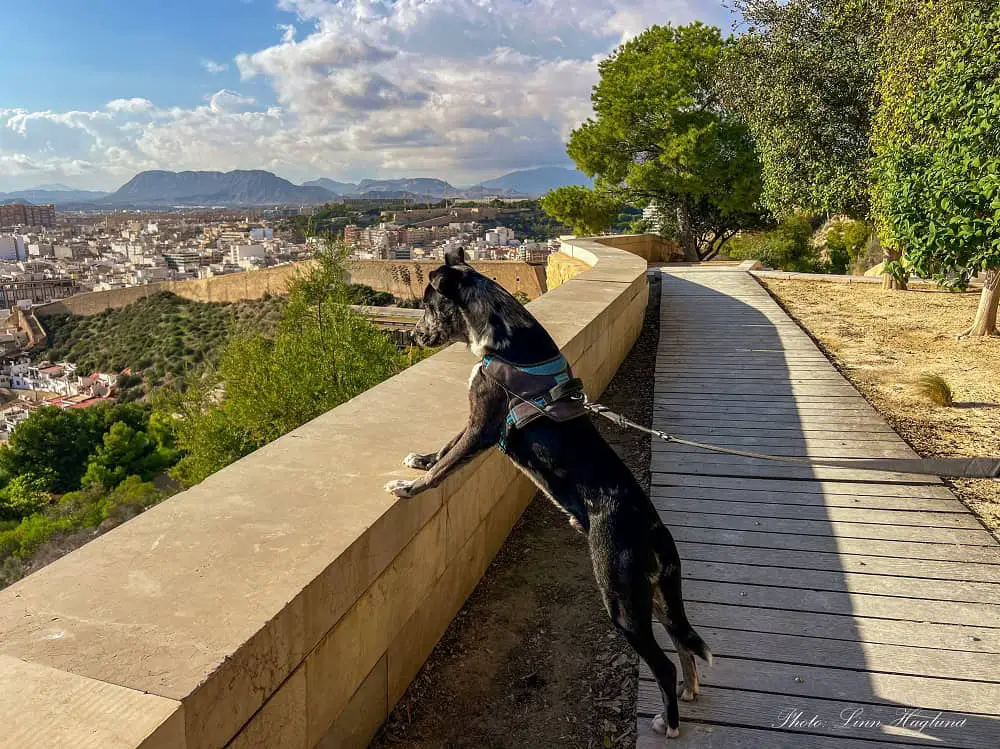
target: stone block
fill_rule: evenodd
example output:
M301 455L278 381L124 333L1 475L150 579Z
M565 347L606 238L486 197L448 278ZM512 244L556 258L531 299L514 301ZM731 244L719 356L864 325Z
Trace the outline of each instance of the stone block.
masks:
M299 667L289 677L240 731L225 749L311 749L307 743L306 688L306 676L304 667Z
M383 657L365 678L344 709L327 732L315 745L315 749L365 749L388 715L389 705L387 701L387 658Z
M326 733L336 717L342 712L354 692L385 652L398 632L444 571L446 544L446 513L440 510L326 636L306 659L307 689L310 745L315 744Z
M53 749L59 747L79 749L185 749L183 708L179 702L125 688L6 656L0 656L0 744L11 749Z

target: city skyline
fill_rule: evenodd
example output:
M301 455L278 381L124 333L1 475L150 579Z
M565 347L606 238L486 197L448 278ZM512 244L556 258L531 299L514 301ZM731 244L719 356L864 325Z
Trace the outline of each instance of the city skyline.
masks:
M0 193L58 183L77 189L112 190L145 169L190 170L266 169L297 183L319 177L349 180L429 175L468 185L514 170L548 165L571 166L563 146L569 131L590 113L589 90L597 79L597 62L619 43L654 23L704 21L730 30L731 14L719 1L586 0L570 9L551 0L478 2L463 0L343 0L223 0L197 5L189 0L174 3L55 0L21 8L6 18L7 42L0 49L0 66L17 73L0 88Z

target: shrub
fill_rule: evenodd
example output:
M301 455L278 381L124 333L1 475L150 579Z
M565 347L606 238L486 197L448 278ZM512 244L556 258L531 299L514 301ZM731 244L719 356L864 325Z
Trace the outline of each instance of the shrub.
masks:
M948 407L952 406L954 401L953 392L950 386L942 376L927 374L918 379L916 386L918 393L938 406Z
M843 274L849 271L853 273L862 274L867 268L863 266L869 239L871 235L871 228L863 221L850 220L837 223L827 234L825 242L828 256L829 269L831 273Z
M807 216L796 214L783 219L775 229L767 232L743 235L730 240L727 250L730 257L741 260L755 259L769 267L785 271L806 272L817 272L822 268L817 249L809 242L814 230Z

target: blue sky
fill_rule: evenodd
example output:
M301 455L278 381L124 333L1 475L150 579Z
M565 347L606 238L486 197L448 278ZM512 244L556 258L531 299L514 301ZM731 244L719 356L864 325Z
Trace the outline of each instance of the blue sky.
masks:
M238 85L239 75L231 63L228 75L211 74L200 64L204 59L229 64L237 54L261 49L280 40L279 24L295 23L296 15L268 1L218 0L45 0L20 4L16 12L5 12L3 42L0 46L0 69L19 72L16 76L5 75L0 85L0 108L23 108L31 110L92 110L118 98L146 97L154 99L158 106L195 106L220 88L220 84ZM266 85L257 85L260 95L268 92Z
M562 146L569 131L589 114L589 91L596 79L596 62L621 42L651 24L699 19L729 28L731 16L716 0L540 0L46 0L19 4L16 13L6 12L0 58L0 191L58 182L81 188L113 189L142 169L208 169L265 168L297 181L323 176L341 179L406 176L442 176L460 185L526 167L568 163Z

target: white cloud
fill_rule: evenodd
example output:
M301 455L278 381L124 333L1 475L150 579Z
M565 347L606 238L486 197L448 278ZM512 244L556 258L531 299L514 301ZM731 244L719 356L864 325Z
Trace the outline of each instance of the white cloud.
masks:
M698 16L720 23L726 17L717 4L682 0L551 0L278 0L279 7L297 14L297 23L279 27L280 37L272 46L238 55L234 62L245 84L272 88L277 106L264 107L253 97L224 89L207 96L203 104L190 108L160 108L147 98L117 99L95 112L32 112L0 109L0 172L8 181L58 181L71 176L82 186L109 187L146 168L185 169L269 168L293 179L374 175L435 175L466 183L516 168L565 162L564 138L590 113L589 91L597 79L597 62L619 42L653 23L685 22ZM229 69L226 64L204 59L201 67L214 74Z
M219 74L228 70L229 68L228 64L216 62L209 59L202 59L200 64L203 69L209 73L214 74Z
M221 89L209 98L209 107L212 112L219 114L246 111L256 105L256 101L253 97L243 96L237 93L225 89Z
M110 102L106 106L106 110L113 112L129 112L133 113L146 112L153 110L154 106L150 100L143 98L132 98L130 99L116 99Z

